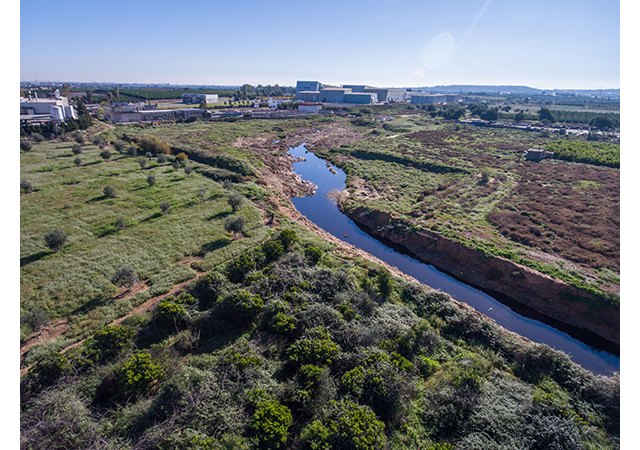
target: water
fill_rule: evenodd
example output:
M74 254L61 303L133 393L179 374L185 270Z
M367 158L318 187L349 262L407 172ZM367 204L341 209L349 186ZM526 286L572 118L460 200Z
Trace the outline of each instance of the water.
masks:
M317 192L312 196L291 199L295 206L300 212L319 226L338 238L362 249L427 285L447 293L456 299L466 303L491 318L504 327L536 342L543 343L566 353L577 363L597 374L609 374L619 370L620 364L619 357L613 354L590 346L564 332L537 320L521 315L489 295L450 276L427 264L387 246L361 229L349 218L338 209L335 200L330 199L328 194L333 191L340 191L346 188L346 174L340 169L331 165L335 173L330 171L325 160L319 158L302 146L288 150L290 155L307 159L293 164L294 171L304 179L318 186Z

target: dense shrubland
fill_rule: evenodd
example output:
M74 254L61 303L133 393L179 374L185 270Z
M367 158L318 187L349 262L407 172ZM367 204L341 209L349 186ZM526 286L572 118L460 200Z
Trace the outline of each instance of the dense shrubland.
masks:
M78 448L242 449L259 448L354 449L399 448L540 448L549 449L618 447L619 379L597 377L571 363L568 357L544 346L528 344L502 330L487 319L454 304L445 294L399 280L378 267L344 262L285 229L221 269L210 272L184 292L164 299L153 312L101 330L81 345L66 352L43 355L22 381L22 447L35 449Z

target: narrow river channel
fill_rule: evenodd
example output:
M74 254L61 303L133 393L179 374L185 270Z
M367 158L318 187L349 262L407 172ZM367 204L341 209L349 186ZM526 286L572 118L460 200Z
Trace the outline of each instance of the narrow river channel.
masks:
M331 166L334 172L330 171L326 161L307 151L303 145L288 150L290 155L306 160L293 163L294 171L304 180L309 181L317 186L317 192L312 196L291 199L299 212L328 232L342 240L362 249L427 285L447 293L458 300L467 303L478 311L490 317L505 328L539 343L543 343L566 353L577 363L597 374L609 374L619 370L620 363L619 357L611 353L597 349L586 344L568 334L540 321L521 315L491 296L448 275L431 266L386 245L361 229L348 217L339 210L335 201L328 196L329 192L345 190L346 184L346 175L339 167Z

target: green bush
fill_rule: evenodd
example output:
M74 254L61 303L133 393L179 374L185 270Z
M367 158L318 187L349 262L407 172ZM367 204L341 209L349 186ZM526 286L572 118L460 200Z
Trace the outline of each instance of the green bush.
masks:
M332 400L322 414L320 419L315 420L306 426L302 431L300 439L304 449L366 450L382 449L386 448L385 426L369 408L347 400L334 401Z
M27 140L21 140L20 143L20 148L22 151L29 152L32 148L33 146L31 142Z
M299 240L295 231L290 229L284 229L279 233L278 239L281 243L285 250L285 251L290 249L294 243L295 243Z
M27 194L33 192L33 187L32 183L26 180L22 180L20 183L20 187L21 193L23 193Z
M277 333L286 334L293 332L296 328L294 319L284 311L278 311L273 317L271 323L272 327Z
M279 448L287 442L289 430L293 422L292 414L289 408L272 399L264 399L259 401L251 419L250 426L254 433L260 445L269 448Z
M105 186L103 189L103 195L107 198L116 198L116 194L115 189L111 186Z
M83 346L83 356L93 362L103 362L113 358L132 345L133 333L131 329L118 325L111 325L103 328L94 334Z
M159 138L153 135L145 135L137 140L139 147L145 152L149 152L154 155L161 154L169 154L171 149L170 146Z
M177 326L183 324L186 320L188 316L188 313L184 305L168 299L161 300L156 308L156 315L159 322L165 325L172 325Z
M267 262L272 262L281 257L284 252L284 248L282 244L279 240L270 240L261 246L261 250L264 255Z
M323 251L319 248L314 246L310 246L305 249L305 256L309 262L313 265L316 265L320 260L323 254Z
M423 355L419 355L416 360L416 364L418 368L419 373L424 377L428 377L435 373L435 372L439 370L440 366L438 362L433 359Z
M127 359L117 371L116 375L120 383L125 390L134 394L146 394L158 383L165 373L162 368L147 351L137 351L132 356Z
M257 269L257 263L256 259L253 255L245 253L229 264L226 271L229 280L235 283L243 281L246 275L250 272Z
M134 269L130 266L126 266L119 269L114 275L111 280L114 285L121 287L125 287L130 290L138 281L138 277Z
M47 247L56 252L60 251L64 246L67 240L67 234L62 230L58 229L54 229L46 234L44 238Z
M244 289L240 289L226 296L221 300L220 304L223 314L231 321L238 325L246 325L254 319L264 306L264 300L258 295L252 293Z
M332 340L330 335L326 329L322 327L317 327L306 331L301 338L294 342L288 349L289 360L299 365L312 364L323 366L329 365L332 361L340 352L340 347Z

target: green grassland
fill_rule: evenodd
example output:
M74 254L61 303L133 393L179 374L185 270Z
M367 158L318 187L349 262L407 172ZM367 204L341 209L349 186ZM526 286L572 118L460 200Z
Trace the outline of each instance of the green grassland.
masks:
M99 325L109 321L132 305L123 305L109 300L118 290L110 281L117 269L130 265L150 287L133 301L141 302L147 297L164 292L176 283L195 276L194 269L180 260L192 255L202 255L199 267L210 267L234 256L265 238L266 234L258 209L247 200L239 211L246 221L246 238L232 241L224 228L225 218L232 213L227 201L228 193L221 184L199 174L200 164L188 162L195 170L187 176L182 168L174 170L170 161L160 165L153 158L143 170L138 163L138 158L115 153L110 162L99 157L100 149L86 144L81 155L82 165L76 168L69 143L54 142L35 145L30 152L21 154L21 178L32 183L35 192L21 195L21 299L23 318L43 311L50 320L70 315L73 335L83 335L88 324ZM54 253L46 247L43 237L49 230L60 228L68 235L68 243L60 253ZM257 193L260 189L251 183L235 186L240 193ZM107 185L115 188L116 198L104 198L103 189ZM166 201L172 206L168 214L162 215L159 204ZM25 338L32 330L28 323L23 323L22 333ZM148 186L147 175L156 175L156 185ZM127 227L120 231L115 224L121 217Z

